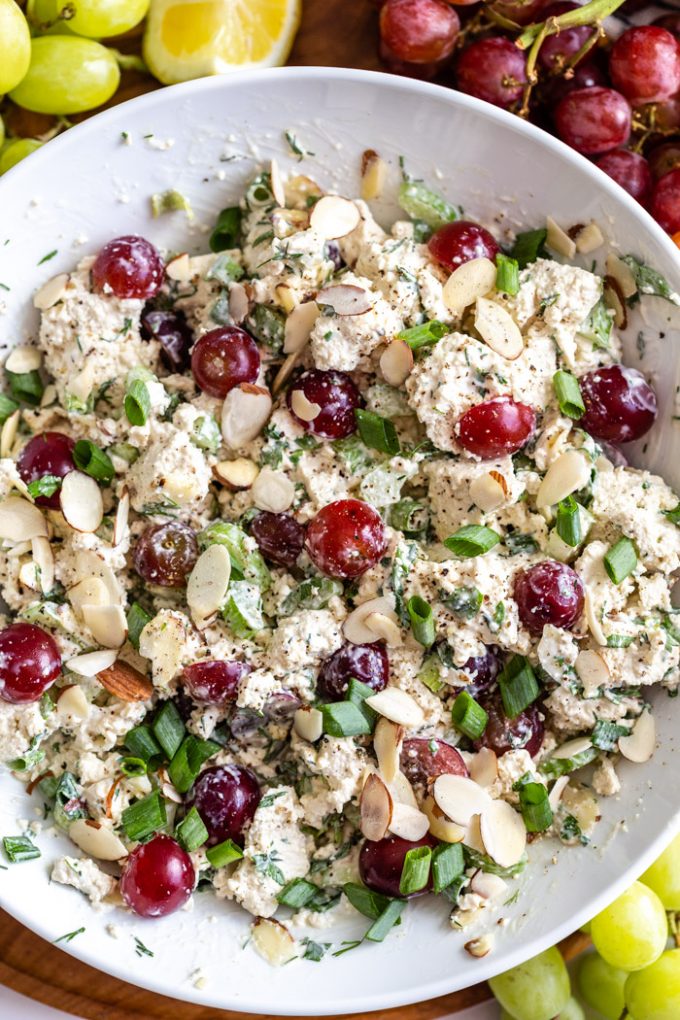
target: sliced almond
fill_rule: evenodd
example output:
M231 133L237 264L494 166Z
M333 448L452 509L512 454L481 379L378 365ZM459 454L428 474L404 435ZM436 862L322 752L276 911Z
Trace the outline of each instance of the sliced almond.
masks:
M57 275L49 280L38 289L35 294L33 300L33 304L36 309L44 311L52 307L63 299L69 282L69 275L65 273Z
M470 776L476 783L485 788L491 787L498 777L498 760L494 751L490 748L481 748L474 756L469 765L469 770Z
M617 280L613 277L608 275L604 277L603 297L605 304L614 314L613 318L614 324L618 329L625 330L628 323L628 316L626 303Z
M399 647L403 642L401 631L398 623L395 619L393 615L379 612L375 612L368 614L365 620L365 626L374 633L377 638L384 640L389 647Z
M320 198L323 193L319 185L312 179L304 175L296 175L286 181L285 185L286 201L286 205L290 207L298 207L306 210L310 205L310 199L315 199Z
M378 761L378 767L382 777L388 785L392 784L400 770L400 753L403 740L403 728L385 717L381 717L378 721L375 730L373 741L374 750Z
M557 811L562 795L569 782L569 775L564 775L557 778L548 796L548 802L554 814Z
M413 370L414 360L412 349L403 339L393 339L382 352L379 363L383 376L388 384L395 387L400 387Z
M550 466L539 487L536 497L536 506L540 509L555 505L568 496L589 484L591 473L591 464L582 452L575 450L568 450L560 455Z
M111 604L110 593L103 579L98 577L85 578L67 590L67 595L70 603L76 613L82 616L83 606L87 605L94 606L107 606Z
M40 369L42 362L42 354L37 348L28 346L16 346L10 353L4 365L6 371L18 374L22 374L31 372Z
M478 784L471 779L460 775L445 774L437 777L432 788L432 793L437 806L444 812L447 817L457 824L464 827L468 826L473 816L479 814L489 806L491 799L488 793Z
M258 917L251 926L251 943L260 956L273 966L281 966L287 963L297 955L297 944L295 939L286 927L280 922L272 918L266 918Z
M300 357L301 352L294 352L286 357L279 370L272 384L272 393L275 397L279 393L290 377L295 369Z
M114 649L103 649L95 651L81 654L73 657L65 662L67 669L82 676L92 678L104 670L108 669L115 663L117 656L117 651Z
M17 409L4 421L0 435L0 457L5 458L10 456L18 431L21 415L21 411Z
M591 697L601 687L608 684L610 680L610 671L605 661L595 650L584 649L579 652L575 661L575 670L584 687L585 698Z
M444 286L442 294L445 305L454 316L458 317L479 298L483 296L493 289L496 280L497 270L493 262L486 258L477 258L464 263L458 267L449 277Z
M290 397L291 405L291 409L296 416L303 422L311 422L317 418L321 412L322 408L318 403L309 401L302 389L294 389Z
M593 598L587 586L584 586L584 612L587 624L592 636L597 643L602 646L607 646L607 639L596 611Z
M112 538L112 544L114 548L120 545L128 535L128 528L130 505L130 498L127 486L124 486L121 492L116 511L114 522Z
M293 209L285 209L279 208L272 211L271 218L272 227L276 237L281 239L289 237L296 233L306 230L309 226L309 212Z
M86 403L93 388L94 382L94 366L92 361L87 361L84 368L74 376L69 379L69 385L68 390L69 394Z
M388 783L388 787L392 796L394 802L409 805L414 808L419 807L415 794L411 785L407 778L401 771L397 771L392 781Z
M362 789L360 800L360 829L365 838L374 841L384 838L389 828L393 810L393 802L387 786L377 774L370 773Z
M507 883L499 876L479 870L474 875L470 883L470 887L473 892L485 899L493 899L501 895L507 888Z
M82 615L84 622L91 632L96 642L106 648L118 648L124 644L127 636L127 623L125 613L120 605L108 605L104 606L92 605L82 605Z
M244 383L229 391L222 408L221 427L223 439L229 449L238 449L257 437L268 420L272 409L272 398L268 390L248 383Z
M366 150L362 153L361 168L361 197L365 202L377 199L381 196L387 180L388 170L388 164L373 150Z
M119 604L122 600L122 589L112 568L104 561L102 557L92 550L82 549L77 552L76 556L74 574L74 582L79 582L84 579L97 578L103 582L108 592L108 604ZM93 604L103 604L96 599L92 599Z
M487 853L481 836L480 819L480 815L476 814L472 818L469 824L465 829L464 843L468 847L481 853Z
M239 458L232 461L222 461L216 464L213 470L218 479L234 489L246 489L252 486L259 473L259 466L254 462L246 458Z
M275 295L277 300L285 312L290 315L299 303L297 292L291 287L286 284L278 284L275 289Z
M475 327L486 344L496 353L507 360L515 360L521 355L524 349L524 341L521 331L508 311L499 304L480 296L476 301L475 314Z
M385 615L393 619L396 623L397 619L394 600L393 596L382 596L363 603L356 607L345 620L343 626L343 632L346 639L354 644L365 644L375 642L377 633L367 626L367 618L375 614Z
M578 737L566 742L557 748L551 753L550 757L559 759L572 758L577 756L592 748L592 742L590 738L584 737Z
M36 565L33 561L29 561L22 564L19 570L18 578L20 585L36 592L40 591L39 573Z
M37 569L37 574L39 581L39 589L45 594L52 591L55 581L55 568L53 551L48 539L43 536L37 536L31 540L32 557Z
M323 714L317 709L307 706L303 706L295 712L293 719L293 727L298 736L312 743L316 742L323 735Z
M266 511L276 514L283 513L291 507L295 498L295 486L291 479L283 472L266 466L261 469L251 489L253 501L257 508Z
M491 952L494 946L495 941L492 932L488 934L474 938L464 944L464 948L468 954L475 958L483 958Z
M551 216L547 216L546 221L546 243L549 248L568 259L573 259L576 253L576 245L574 241L559 225Z
M355 316L369 312L373 305L373 299L370 293L361 287L351 284L335 284L324 288L317 293L316 300L318 305L332 308L334 314L338 316Z
M325 240L330 240L344 237L357 227L360 221L360 212L355 203L339 196L327 195L319 199L313 206L310 215L310 227Z
M656 731L654 719L650 710L645 710L637 719L629 736L623 736L618 739L618 746L621 754L630 761L636 763L644 763L652 757L656 747Z
M206 620L220 610L225 602L231 574L231 561L228 549L221 544L214 544L205 549L198 558L187 580L186 600L195 622Z
M598 225L593 221L585 226L579 231L574 239L577 251L582 254L589 254L596 250L604 244L604 237Z
M489 513L502 506L506 498L506 489L499 479L503 477L497 472L486 472L475 477L470 484L469 491L470 498L483 513Z
M447 843L458 843L463 841L466 835L466 828L449 820L437 806L431 794L423 802L422 809L429 820L429 831L435 838Z
M104 512L101 489L94 478L82 472L73 470L69 472L64 476L59 493L59 501L64 518L73 529L83 533L94 533L101 524Z
M526 848L527 831L522 817L510 804L502 800L494 800L481 812L480 823L481 836L488 855L502 867L511 867L520 861Z
M391 819L389 825L389 831L394 835L409 841L417 841L423 838L429 830L429 820L423 812L409 805L398 802L393 802Z
M610 253L607 257L605 265L607 275L613 278L617 285L623 299L626 300L634 296L638 290L637 284L634 276L628 265L614 253Z
M286 201L285 190L277 160L272 158L270 168L270 181L271 191L275 201L279 207L285 207Z
M72 723L75 721L81 721L89 717L90 711L90 705L84 692L76 683L62 689L58 696L56 706L56 711L62 723Z
M381 691L365 699L367 705L379 714L404 727L417 727L422 725L424 721L423 710L412 696L399 688L392 686L388 686Z
M285 325L283 351L287 354L302 350L308 344L313 326L320 314L320 309L315 301L308 301L295 306L287 317Z
M235 324L239 324L243 322L248 315L249 307L249 302L248 293L244 285L237 282L232 282L229 288L229 314Z
M113 665L99 672L97 678L100 684L111 694L123 701L130 702L146 701L152 697L154 689L151 681L140 672L124 660L118 659Z
M128 856L128 852L125 846L116 834L107 826L95 821L80 818L71 823L68 830L69 838L84 852L95 859L107 861L116 861Z
M191 279L193 275L190 258L188 253L181 253L167 263L165 269L166 276L173 281L182 282L187 282Z
M45 387L40 403L40 408L45 408L50 406L57 401L58 393L55 385L50 383Z
M12 542L19 542L30 541L34 538L41 537L47 537L47 526L46 521L40 509L26 499L11 496L0 503L0 538Z

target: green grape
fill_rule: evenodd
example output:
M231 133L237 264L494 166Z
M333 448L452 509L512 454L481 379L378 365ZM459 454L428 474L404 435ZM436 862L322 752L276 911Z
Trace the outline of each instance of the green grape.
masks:
M591 922L589 921L587 922L581 926L580 931L586 934L590 934L591 926Z
M567 1004L560 1012L554 1020L585 1020L584 1011L576 999L572 997L569 1000Z
M60 16L62 10L68 13L69 7L61 0L28 0L26 7L26 15L34 35L54 34L59 35L75 35L70 25L70 21Z
M635 883L603 911L594 917L591 923L591 935L595 947L603 958L614 967L633 972L648 966L661 955L666 945L668 929L666 916L662 902L654 892L639 882Z
M43 143L34 139L11 139L4 146L0 152L0 175L4 174L23 159L39 148Z
M494 978L489 981L493 993L500 1004L516 1020L554 1020L567 1005L570 999L570 985L569 976L561 954L553 947L509 971Z
M652 866L641 876L640 881L651 889L659 896L666 910L680 911L680 834L674 839Z
M611 966L596 953L591 953L583 957L578 973L578 984L581 995L588 1005L599 1011L608 1020L619 1020L624 1010L624 986L629 973Z
M120 72L114 54L96 41L70 36L46 36L32 39L31 65L20 85L9 94L16 104L32 111L51 114L68 114L90 110L106 102L116 91L120 78Z
M43 31L63 31L95 39L117 35L125 32L139 24L146 14L149 6L149 0L30 0L28 8L30 22Z
M14 0L0 0L0 95L10 91L18 85L28 71L30 59L31 47L30 32L24 15Z
M674 949L665 952L649 967L629 975L625 987L625 1004L629 1012L630 1020L677 1020L680 1015L680 949Z

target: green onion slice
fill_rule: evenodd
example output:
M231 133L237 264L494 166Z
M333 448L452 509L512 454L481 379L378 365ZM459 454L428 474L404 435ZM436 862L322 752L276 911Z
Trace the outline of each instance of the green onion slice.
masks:
M496 257L497 275L495 287L499 291L512 296L516 295L519 290L519 265L516 259L499 252Z
M196 807L193 805L184 818L177 826L175 830L175 837L188 853L196 850L200 847L207 841L209 833Z
M140 379L134 379L129 386L124 401L124 407L127 418L131 425L136 426L143 426L149 418L151 407L151 403L147 387L144 381Z
M6 373L12 395L17 401L34 406L38 406L45 390L38 370L33 370L26 373L15 373L6 370Z
M122 814L122 825L129 840L136 841L141 841L150 836L166 825L167 819L165 803L159 791L154 791L142 799L135 802L125 809Z
M422 890L426 887L429 879L432 854L430 846L420 846L407 851L404 860L400 880L399 890L402 895L409 895Z
M128 639L134 648L138 651L141 632L144 628L152 619L151 615L144 610L138 602L133 602L128 611L127 615Z
M452 720L455 726L466 736L473 740L478 739L485 731L488 721L488 715L479 703L466 691L461 691L454 702L452 709Z
M432 608L421 596L412 596L407 603L407 611L410 619L412 631L415 638L420 644L427 648L431 647L435 640L435 625Z
M358 883L346 883L343 887L343 891L347 898L354 908L365 916L376 921L384 911L391 901L388 897L373 891Z
M360 436L366 446L396 456L400 451L400 444L394 424L388 419L368 410L355 409L355 415Z
M185 727L180 715L173 702L169 700L163 703L152 724L152 729L155 737L168 758L172 759L179 749L185 734Z
M555 527L557 533L564 543L573 548L577 547L582 539L582 531L580 506L573 496L568 496L557 504Z
M553 384L561 412L572 419L579 419L584 414L586 409L577 378L570 373L559 369L553 376Z
M475 525L468 525L461 528L451 536L446 539L443 544L456 555L462 558L469 558L484 554L496 545L500 540L500 535L491 529L483 526Z
M127 756L121 759L121 770L124 775L131 777L138 777L147 774L148 770L148 761L140 757L132 756Z
M243 851L232 839L227 840L206 850L206 857L213 868L220 868L243 858Z
M438 894L447 888L463 874L465 863L463 851L461 844L448 844L442 843L433 850L432 859L433 891Z
M372 726L367 720L363 711L355 704L349 701L344 701L321 706L323 718L324 732L334 737L345 737L363 735L369 735L372 731Z
M609 577L615 584L619 584L634 571L637 565L637 555L635 547L632 541L624 536L617 541L608 551L605 555L604 560L605 569Z
M542 832L549 828L552 822L553 814L548 797L548 791L543 784L536 782L527 782L522 785L519 791L519 797L521 812L528 832Z
M277 898L280 903L293 909L300 909L306 906L314 897L319 891L319 887L303 878L295 878L287 883L278 895Z
M77 468L99 481L108 482L114 477L115 472L113 464L108 455L95 444L88 440L78 440L75 445L73 451L73 459Z
M162 756L162 750L160 745L154 736L150 727L146 725L139 725L128 732L124 739L124 744L130 751L132 756L148 763L153 758Z
M16 863L38 858L41 856L41 852L32 842L27 836L18 836L16 837L3 837L3 847L8 860L12 863Z
M517 261L520 269L524 268L529 264L544 254L544 246L547 235L547 228L542 228L517 234L511 253L511 256Z
M179 793L185 793L189 790L200 771L202 764L220 750L220 745L211 740L202 740L190 734L185 737L167 769L169 778Z
M405 341L412 350L416 350L436 343L450 332L450 327L443 323L437 320L431 320L419 325L405 329L397 333L396 337Z
M390 901L383 911L370 927L366 933L365 938L374 942L382 942L391 929L399 920L406 905L406 901L394 899Z
M219 214L216 223L209 240L209 244L211 252L217 252L238 247L240 238L242 212L240 208L236 206L223 209Z
M534 672L528 660L520 655L515 655L505 666L498 679L504 709L508 718L513 719L532 704L536 700L540 693Z
M0 426L17 410L19 406L17 402L13 400L5 394L0 393Z

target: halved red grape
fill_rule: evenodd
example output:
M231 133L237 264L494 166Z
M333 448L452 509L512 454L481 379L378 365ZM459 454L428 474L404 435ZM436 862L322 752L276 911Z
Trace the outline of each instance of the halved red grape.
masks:
M431 888L431 878L425 890L405 897L400 893L399 886L405 858L408 851L423 846L434 847L438 842L428 833L419 840L411 841L395 836L388 836L378 841L365 840L361 848L359 858L359 868L361 879L367 887L386 896L410 899L414 896L421 895Z
M261 790L255 773L246 767L235 765L223 765L208 768L201 773L194 784L191 801L196 807L209 833L208 844L214 845L230 838L242 846L244 830L252 820L261 798Z
M431 738L409 738L404 741L400 757L401 770L412 784L423 785L443 774L467 776L468 771L461 755L454 747L442 740Z
M170 372L183 372L190 366L190 350L194 340L192 331L187 322L184 314L179 310L145 308L141 317L141 334L146 339L154 339L159 342L161 359Z
M630 135L632 115L630 105L623 95L613 89L595 86L573 91L563 98L558 105L554 114L557 133L562 140L579 152L590 155L602 154L626 144Z
M252 337L243 329L233 326L224 326L212 330L200 337L194 346L191 355L191 371L199 388L213 397L224 398L230 390L244 383L253 383L257 380L260 368L260 356L258 348Z
M647 158L651 173L655 181L658 180L673 170L680 168L680 142L676 141L669 141L656 146L648 152Z
M250 530L257 543L261 553L268 560L280 566L290 568L295 565L304 547L305 531L302 525L295 520L290 514L261 511L250 521Z
M650 25L630 27L616 40L610 54L609 69L613 85L634 105L668 100L680 90L680 45L672 33L662 27Z
M500 649L494 645L488 645L483 655L470 657L460 669L470 678L464 689L473 696L476 697L478 693L486 690L494 684L503 664L500 655Z
M75 441L63 433L49 431L34 436L22 450L17 460L17 469L23 481L27 484L46 475L52 475L61 478L75 469L73 454ZM50 496L38 496L35 501L37 505L55 509L59 509L59 489Z
M491 459L516 452L524 446L532 436L536 425L536 414L530 406L517 402L509 396L503 396L490 399L474 406L464 413L457 424L455 432L457 440L466 450L482 459Z
M176 588L183 587L198 557L198 543L194 532L189 526L179 521L173 521L162 524L148 526L138 540L134 552L134 567L141 577L147 582L165 587Z
M356 499L347 499L334 502L321 509L308 525L306 544L310 557L319 570L328 576L341 579L358 577L377 563L385 551L387 542L384 524L378 512L367 503Z
M362 407L363 403L360 393L349 375L343 372L312 369L297 378L288 390L287 397L288 408L297 422L314 435L331 440L344 438L356 432L355 409ZM297 417L293 409L293 396L295 392L301 392L309 402L317 404L321 409L318 415L311 421L305 421Z
M680 229L680 168L670 171L657 181L653 191L650 208L650 212L664 230L671 234L677 233Z
M347 642L322 663L317 682L317 694L326 701L338 701L345 698L351 677L355 678L378 692L385 688L389 679L389 659L385 645L381 642L360 645Z
M596 438L613 443L624 443L639 439L653 426L657 415L657 401L655 392L640 372L620 364L591 371L580 378L579 383L586 411L579 421L579 426Z
M521 622L533 635L540 635L545 625L549 624L558 628L569 629L577 622L583 612L585 596L584 584L577 572L567 564L552 560L544 560L527 569L521 571L515 576L514 591L514 598L517 603Z
M213 660L204 660L184 667L183 674L184 685L193 700L202 703L222 706L236 700L241 679L251 672L252 667L248 663L235 661Z
M652 177L648 162L642 155L626 149L618 149L600 156L596 161L596 165L644 206L648 205L652 190Z
M526 81L526 58L523 52L518 49L510 39L498 36L492 36L474 42L464 48L458 59L456 67L456 83L458 90L506 109L521 99Z
M192 894L195 883L195 872L190 856L174 839L164 834L158 834L150 841L133 849L124 864L120 884L120 892L127 906L142 917L161 917L167 915L183 907Z
M494 261L501 249L492 234L476 222L459 220L446 224L434 232L428 242L428 248L433 257L442 265L452 271L465 262L484 257Z
M61 669L61 658L58 647L52 636L39 627L28 623L16 622L0 631L0 698L8 703L21 704L37 701L59 676Z
M546 38L539 51L538 58L539 65L546 70L556 73L562 72L575 57L589 38L593 33L593 27L585 25L563 28L557 33ZM559 2L550 4L542 14L542 20L564 14L577 9L579 5L571 2Z
M544 732L544 723L536 702L510 721L505 714L500 693L497 691L480 699L480 703L488 715L488 721L484 733L474 744L476 751L483 747L491 748L498 757L511 750L525 749L532 757L538 753L542 744Z
M122 298L148 299L154 296L159 290L163 282L164 268L162 260L156 248L146 239L136 235L125 235L108 242L100 251L91 269L93 286L96 291Z
M387 0L380 10L380 32L382 41L397 60L409 63L426 63L443 61L452 54L460 26L457 14L449 5L441 0Z

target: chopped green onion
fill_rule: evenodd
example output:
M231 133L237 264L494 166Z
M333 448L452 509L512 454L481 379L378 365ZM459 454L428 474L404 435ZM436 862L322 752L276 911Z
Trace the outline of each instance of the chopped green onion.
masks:
M355 409L355 415L360 436L366 446L396 456L400 451L400 444L394 424L388 419L368 410Z
M152 194L150 200L152 215L155 218L161 215L171 212L185 210L189 219L193 219L193 213L188 199L178 191L174 189L169 189L164 192Z
M663 516L665 516L672 523L676 525L680 526L680 502L676 507L670 510L662 511Z
M6 370L6 373L12 395L17 401L34 406L38 406L45 390L38 370L33 370L26 373L16 373Z
M424 505L410 498L404 498L393 504L389 509L388 513L390 525L394 528L402 531L407 534L419 534L426 530L429 522L429 511Z
M442 843L433 850L432 859L433 891L438 894L448 887L463 874L465 864L463 850L461 844L450 844Z
M21 755L6 762L7 766L13 771L20 772L32 769L45 758L45 752L39 748L41 738L45 735L41 733L32 738L28 749Z
M151 403L146 383L140 379L136 378L129 385L124 401L124 407L127 418L131 425L136 426L142 426L147 422L151 409Z
M412 596L407 603L407 611L410 619L412 632L416 640L422 645L427 648L431 647L435 640L435 625L432 608L421 596Z
M27 486L29 494L35 499L42 496L46 497L50 497L62 486L62 478L51 474L46 474L33 480Z
M368 918L375 920L379 917L391 901L388 897L373 891L358 883L346 883L343 887L343 892L354 908Z
M126 756L121 761L121 770L124 775L131 777L138 777L147 774L148 770L148 761L140 757L130 756Z
M134 648L138 651L141 632L144 628L152 619L151 615L142 608L139 603L135 602L130 607L127 614L128 639Z
M609 577L615 584L619 584L634 571L637 565L637 555L635 547L632 541L624 536L617 541L608 551L605 555L604 560L605 569Z
M327 704L320 707L323 717L324 732L334 737L345 737L371 734L372 726L367 720L362 710L349 701Z
M431 345L436 343L450 332L450 327L443 323L437 320L431 320L419 325L405 329L397 333L396 337L405 341L411 349L415 351L423 347Z
M512 659L508 662L499 676L498 681L505 714L509 719L513 719L517 716L536 700L540 693L534 672L528 660L520 655L514 655Z
M240 237L242 213L240 208L236 206L223 209L219 214L214 228L210 236L209 244L211 252L217 252L238 247Z
M402 895L408 895L420 891L426 887L429 879L432 851L429 846L420 846L407 851L403 862L399 890Z
M570 372L559 370L553 375L553 384L561 412L572 419L580 419L585 412L585 406L578 381Z
M192 440L195 445L207 452L214 454L218 451L221 441L221 432L216 420L212 415L202 415L194 421L192 432Z
M235 636L244 639L251 639L264 625L262 610L261 592L257 585L246 581L236 580L231 582L226 602L222 609L222 616Z
M314 897L319 891L319 887L303 878L295 878L287 883L277 896L279 903L294 909L300 909L306 906Z
M478 739L483 734L488 722L488 715L479 703L466 691L462 691L456 698L452 707L452 720L455 726L466 736L473 740Z
M108 455L95 444L88 440L78 440L75 445L73 451L73 459L77 468L99 481L108 482L114 477L115 472L113 464Z
M177 826L175 830L175 837L187 852L191 853L199 848L207 841L209 834L207 829L196 807L193 805L184 818Z
M402 183L399 188L397 199L399 205L411 218L425 222L430 228L435 229L459 218L460 209L451 204L440 195L425 186L421 181L408 181Z
M377 919L373 923L365 934L365 938L373 942L382 942L386 936L399 920L407 902L404 900L393 899L388 904Z
M451 595L442 602L445 606L457 615L466 620L472 619L479 611L483 602L483 597L481 591L474 587L470 586L464 586L455 589Z
M370 697L376 693L373 688L353 677L349 681L348 688L345 700L351 703L357 707L364 717L372 733L376 720L376 712L366 704L366 698Z
M190 734L185 738L169 765L167 770L169 778L179 793L187 793L200 771L202 764L220 750L220 745L211 740L202 740Z
M19 405L5 394L0 393L0 426L17 410Z
M578 329L578 334L591 341L594 349L608 349L610 345L610 338L613 321L613 317L602 297L590 311L588 316Z
M232 839L227 840L206 850L206 857L213 868L220 868L243 858L243 851Z
M604 751L613 751L617 749L618 741L620 737L629 735L631 731L630 727L622 726L616 723L606 720L601 719L596 721L591 736L591 741L594 747Z
M577 770L591 763L598 755L598 749L592 746L590 746L585 749L570 757L553 757L541 763L538 770L543 775L550 779L554 779Z
M122 443L114 444L109 447L110 454L130 465L136 461L140 455L140 450L135 447L131 444L123 441Z
M215 261L211 267L205 275L205 280L216 280L220 283L226 286L241 279L245 273L242 266L227 255L221 255Z
M161 796L160 792L156 790L127 807L122 814L122 825L129 840L140 841L153 834L166 825L167 819L165 802Z
M430 690L435 694L444 688L445 684L440 678L439 657L435 651L426 657L423 662L417 675L418 679Z
M475 525L468 525L461 528L451 536L446 539L443 544L456 555L462 558L470 558L486 553L500 541L500 535L491 529L483 526Z
M557 506L555 527L558 535L565 544L573 548L577 547L582 539L581 512L580 506L573 496L569 496L559 502Z
M173 758L180 746L185 734L185 727L180 715L173 702L169 700L163 703L152 724L152 729L156 739L169 759Z
M128 732L124 739L124 744L130 751L133 757L141 759L147 763L153 758L162 756L162 751L161 747L155 738L150 727L146 725L139 725Z
M634 639L632 635L616 634L611 634L607 636L607 647L614 648L626 648L630 646ZM662 626L664 629L668 629L667 624L668 623L662 622Z
M544 832L552 823L553 813L549 802L547 789L543 784L536 782L526 782L519 788L519 798L521 811L527 832Z
M16 837L4 837L2 841L5 853L8 859L12 863L16 863L41 857L41 852L32 842L27 836L18 836Z
M544 246L548 231L544 228L524 232L517 235L512 249L510 254L518 263L520 269L524 269L529 263L533 262L539 257L544 255Z
M496 290L511 296L517 295L519 288L519 265L516 259L498 252L496 256L497 276L495 286Z

